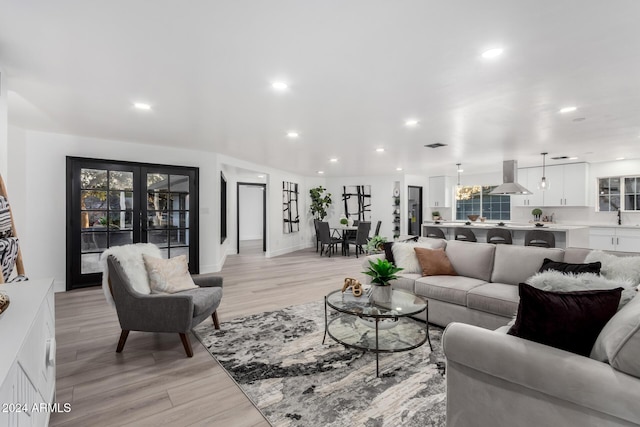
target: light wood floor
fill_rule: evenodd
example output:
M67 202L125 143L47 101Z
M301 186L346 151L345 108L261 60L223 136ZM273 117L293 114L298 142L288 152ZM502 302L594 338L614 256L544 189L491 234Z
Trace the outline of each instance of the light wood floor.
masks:
M144 426L149 425L192 426L270 426L225 372L193 335L194 358L186 357L178 335L132 332L122 353L115 353L120 330L116 314L106 303L100 287L56 294L57 384L57 403L71 403L71 413L52 414L51 426ZM345 277L363 278L361 265L364 258L335 256L321 258L313 248L269 259L265 258L255 241L241 246L240 255L229 256L220 275L224 277L224 296L218 311L223 329L225 320L322 299L329 291L340 288Z

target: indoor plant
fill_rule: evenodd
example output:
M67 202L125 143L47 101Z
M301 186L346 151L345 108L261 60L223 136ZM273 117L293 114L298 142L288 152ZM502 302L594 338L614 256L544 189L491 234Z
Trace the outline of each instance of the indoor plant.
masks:
M536 221L539 221L542 214L542 210L538 208L534 208L531 213L534 217L535 222Z
M384 245L387 241L387 238L382 236L376 235L371 238L366 245L365 250L367 254L373 254L382 252L384 249Z
M440 212L438 211L432 211L432 219L435 221L440 219Z
M311 213L315 218L321 221L327 216L327 210L332 202L331 193L322 194L327 190L321 186L317 187L309 190L311 199L311 203L310 207Z
M370 260L368 269L362 273L364 273L372 278L371 282L373 285L371 297L374 303L387 303L391 302L391 290L390 281L398 278L399 277L395 274L404 269L397 267L392 263L385 259L377 259L375 262Z

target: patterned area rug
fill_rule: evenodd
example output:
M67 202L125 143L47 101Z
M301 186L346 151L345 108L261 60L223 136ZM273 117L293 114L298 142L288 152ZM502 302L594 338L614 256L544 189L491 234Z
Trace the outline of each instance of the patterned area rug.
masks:
M345 348L328 337L323 346L324 324L324 306L321 301L233 320L222 324L218 332L210 325L200 325L194 331L202 343L231 375L247 395L274 426L395 426L445 426L445 396L444 357L441 351L441 329L430 325L430 335L434 350L430 350L428 343L411 351L389 354L380 354L380 378L376 378L375 354ZM358 323L355 327L369 328Z

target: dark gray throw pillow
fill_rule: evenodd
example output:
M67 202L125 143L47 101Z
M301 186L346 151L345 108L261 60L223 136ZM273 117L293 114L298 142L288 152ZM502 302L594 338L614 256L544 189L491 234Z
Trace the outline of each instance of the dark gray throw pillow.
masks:
M579 263L575 264L571 263L558 262L547 258L545 258L539 271L539 272L543 272L549 270L560 271L558 272L579 274L582 273L589 273L600 274L601 266L601 262L597 262L581 264Z
M383 246L386 260L395 265L395 261L393 253L392 248L394 242L385 242Z
M616 312L623 288L603 290L596 290L569 292L556 292L540 290L524 283L520 283L519 288L520 300L515 323L508 332L508 334L578 354L588 357L595 342L601 330L609 320Z

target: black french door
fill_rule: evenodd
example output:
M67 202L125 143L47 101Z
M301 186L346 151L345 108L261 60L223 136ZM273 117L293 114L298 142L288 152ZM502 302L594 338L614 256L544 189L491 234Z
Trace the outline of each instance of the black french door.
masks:
M422 191L422 187L418 186L408 186L408 225L407 229L409 235L417 236L421 236L422 212L423 208Z
M190 273L199 272L198 239L198 169L194 168L67 157L67 290L101 284L101 266L98 260L103 251L109 247L141 242L153 243L160 248L163 257L168 258L185 254L188 260Z

